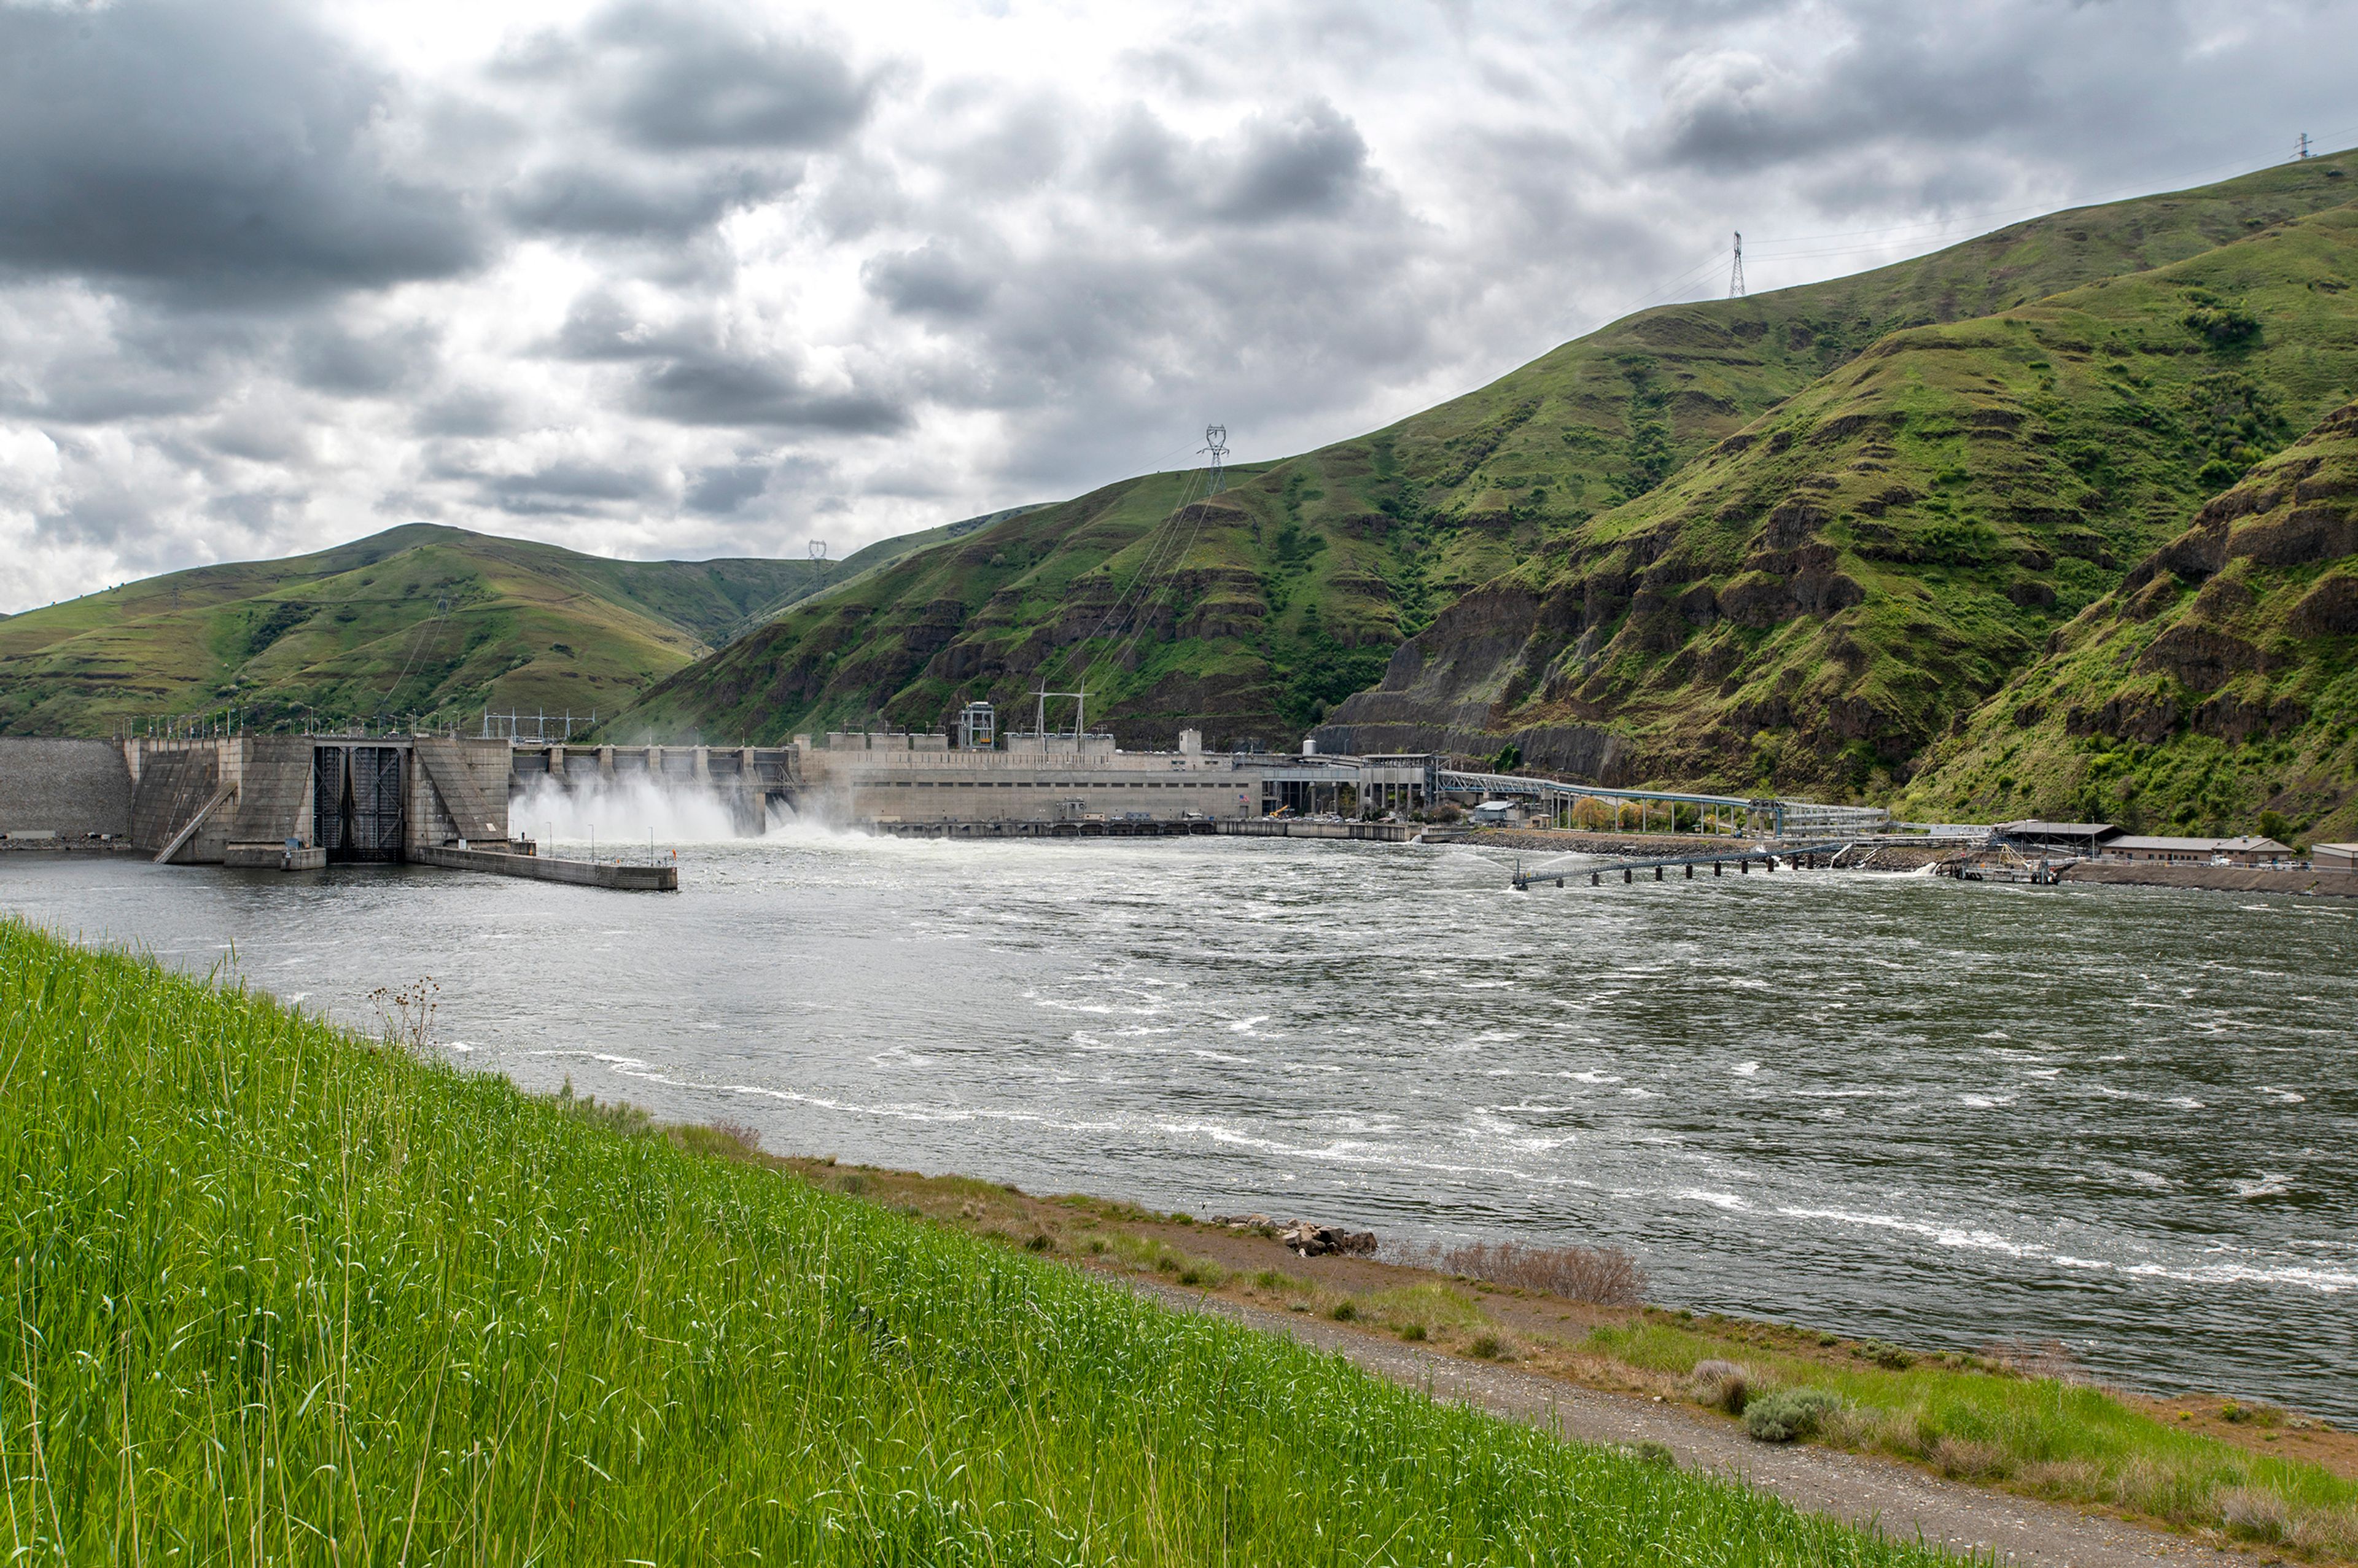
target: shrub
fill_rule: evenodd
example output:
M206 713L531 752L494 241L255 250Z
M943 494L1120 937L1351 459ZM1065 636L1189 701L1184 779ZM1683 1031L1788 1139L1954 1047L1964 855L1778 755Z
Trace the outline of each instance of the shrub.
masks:
M1667 1444L1653 1441L1644 1441L1626 1447L1624 1451L1638 1461L1648 1465L1667 1467L1675 1467L1676 1458L1674 1451Z
M1843 1408L1839 1396L1812 1387L1779 1390L1750 1401L1743 1410L1747 1432L1755 1440L1771 1443L1788 1442L1815 1433L1824 1417Z
M1698 1402L1722 1409L1732 1414L1742 1415L1749 1399L1752 1373L1747 1367L1720 1359L1706 1359L1697 1363L1690 1375L1692 1392Z
M1943 1474L1952 1478L1976 1480L1998 1478L2007 1475L2012 1468L2004 1451L1994 1444L1945 1434L1934 1442L1929 1455L1930 1462Z
M1870 1449L1887 1442L1889 1424L1883 1411L1863 1407L1850 1406L1823 1414L1820 1419L1817 1436L1831 1445L1852 1449Z
M1640 1303L1647 1281L1644 1271L1628 1253L1615 1248L1546 1247L1511 1241L1404 1249L1400 1254L1401 1261L1452 1274L1596 1304L1634 1305Z
M1355 1303L1347 1298L1336 1303L1328 1312L1327 1315L1334 1321L1347 1323L1357 1320L1359 1314Z
M1402 1341L1420 1342L1426 1340L1429 1335L1424 1324L1412 1322L1400 1329L1399 1334Z
M2286 1500L2275 1493L2250 1487L2236 1487L2224 1492L2219 1499L2220 1517L2228 1533L2238 1538L2273 1543L2284 1541L2293 1534L2294 1525L2290 1509Z
M1511 1346L1502 1336L1492 1332L1486 1332L1476 1336L1468 1345L1468 1353L1478 1358L1496 1361L1508 1361L1515 1358Z

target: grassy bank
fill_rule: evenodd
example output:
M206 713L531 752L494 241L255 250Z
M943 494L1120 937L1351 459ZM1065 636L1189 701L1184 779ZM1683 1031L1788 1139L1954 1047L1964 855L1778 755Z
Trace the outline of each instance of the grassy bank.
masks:
M1930 1353L1784 1325L1643 1306L1581 1300L1458 1271L1447 1258L1423 1268L1345 1257L1298 1259L1273 1240L1091 1197L1034 1197L968 1177L932 1177L801 1160L782 1162L816 1184L852 1192L1008 1247L1155 1276L1267 1308L1304 1314L1609 1391L1685 1401L1740 1421L1751 1401L1791 1390L1820 1390L1835 1402L1803 1440L1898 1459L1951 1477L2315 1558L2358 1559L2358 1436L2308 1417L2212 1397L2160 1401L2098 1386L2052 1352L1996 1346L1983 1353Z
M135 958L89 953L0 922L0 1167L6 1178L6 1379L0 1387L0 1482L10 1554L38 1561L766 1561L877 1563L1932 1563L1933 1555L1806 1516L1753 1492L1443 1407L1275 1338L1153 1307L1070 1268L723 1157L734 1145L459 1075L240 991L203 988Z

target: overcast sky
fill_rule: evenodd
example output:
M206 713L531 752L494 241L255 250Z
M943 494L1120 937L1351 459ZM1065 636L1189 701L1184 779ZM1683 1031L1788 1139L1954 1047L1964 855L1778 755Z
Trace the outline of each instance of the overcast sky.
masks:
M2331 3L1623 4L0 4L0 610L16 611L172 568L308 550L421 518L635 557L843 553L881 536L1190 461L1206 420L1225 421L1237 459L1275 457L1373 427L1481 383L1636 305L1725 292L1728 231L1743 228L1753 291L1859 270L2050 207L2223 178L2286 157L2303 129L2334 148L2358 138L2358 6Z

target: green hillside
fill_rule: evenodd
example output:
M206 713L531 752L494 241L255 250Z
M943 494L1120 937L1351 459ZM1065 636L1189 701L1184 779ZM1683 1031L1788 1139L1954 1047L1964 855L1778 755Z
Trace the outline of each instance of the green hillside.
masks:
M622 562L442 526L412 524L308 557L184 570L18 615L0 623L0 733L103 734L162 715L235 709L258 728L300 721L307 707L323 719L415 714L456 719L483 707L613 711L655 679L685 665L758 608L815 579L809 561Z
M1986 820L2029 815L2118 822L2135 830L2219 835L2259 827L2290 841L2358 838L2358 404L2346 405L2198 513L2193 526L2137 564L2118 587L2057 633L2050 650L1936 747L1901 800L1910 812Z
M2178 531L2193 508L2358 389L2358 209L2339 208L2277 224L2173 265L2097 282L1986 318L1895 332L1641 496L1463 600L1369 692L1335 716L1363 743L1440 717L1478 732L1512 735L1534 760L1563 755L1611 775L1882 792L1909 772L1922 747L2039 654L2051 632L2115 585L2124 568Z
M1458 677L1404 687L1337 713L1339 742L1487 749L1526 724L1507 687L1552 637L1566 643L1561 603L1545 627L1511 601L1639 515L1664 516L1658 492L1729 438L1902 332L2011 311L2067 289L2183 263L2349 200L2354 156L2278 168L2202 189L2065 212L2007 228L1927 257L1808 288L1643 312L1556 350L1490 385L1369 436L1233 474L1228 492L1199 505L1184 474L1130 479L908 557L851 586L813 598L719 654L668 678L611 729L617 735L730 732L760 738L867 721L932 727L968 697L1021 705L1034 684L1087 687L1095 713L1128 740L1165 743L1180 723L1202 723L1211 739L1290 741L1347 697L1375 684L1403 640L1432 629L1404 676L1445 664ZM1626 767L1647 748L1561 706L1531 718L1540 752L1567 768ZM2179 508L2186 488L2169 482L2141 488L2135 504ZM2037 643L2001 652L1976 697ZM2101 567L2071 591L2083 603L2110 584ZM2125 528L2119 543L2132 557L2159 535ZM1660 756L1661 768L1694 766L1693 750ZM1454 618L1450 608L1485 583L1497 584ZM2233 466L2244 441L2211 442ZM2289 406L2256 419L2298 420Z

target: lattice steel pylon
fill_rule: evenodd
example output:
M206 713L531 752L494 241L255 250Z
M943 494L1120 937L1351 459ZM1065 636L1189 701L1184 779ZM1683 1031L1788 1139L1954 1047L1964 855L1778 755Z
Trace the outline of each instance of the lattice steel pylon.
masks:
M1226 429L1224 425L1207 425L1206 431L1206 445L1201 451L1210 457L1206 494L1219 494L1224 487L1224 460L1229 449L1226 443Z
M1735 232L1731 278L1728 298L1743 297L1747 292L1744 274L1742 239L1741 232Z

